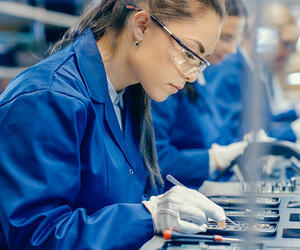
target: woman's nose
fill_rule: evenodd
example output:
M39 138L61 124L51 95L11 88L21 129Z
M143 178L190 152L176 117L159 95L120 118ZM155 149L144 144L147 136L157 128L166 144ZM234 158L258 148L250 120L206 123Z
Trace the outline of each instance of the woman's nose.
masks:
M193 74L186 76L185 77L185 78L187 82L193 82L197 80L198 74L199 73L193 73Z

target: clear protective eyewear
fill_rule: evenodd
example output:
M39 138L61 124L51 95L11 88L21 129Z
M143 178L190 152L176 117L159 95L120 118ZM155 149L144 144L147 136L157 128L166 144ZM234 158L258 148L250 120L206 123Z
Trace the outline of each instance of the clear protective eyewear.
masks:
M182 43L179 38L172 33L167 27L154 16L150 13L150 18L164 30L168 33L173 40L173 44L174 46L169 49L169 52L174 64L180 73L191 82L195 81L197 78L199 73L203 71L206 67L210 65L208 61L198 55L192 50ZM142 11L142 9L128 5L123 5L126 10Z

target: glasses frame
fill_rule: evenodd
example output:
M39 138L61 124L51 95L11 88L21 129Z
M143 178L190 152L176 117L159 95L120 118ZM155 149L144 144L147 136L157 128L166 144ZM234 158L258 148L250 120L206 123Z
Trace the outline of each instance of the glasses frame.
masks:
M157 24L164 30L168 33L170 37L176 41L176 43L189 52L197 58L206 65L201 71L203 71L206 67L210 65L210 63L185 45L179 38L175 35L161 22L153 15L151 14L149 14L151 19L152 20ZM141 8L135 7L128 5L124 5L124 7L126 10L143 11ZM200 66L199 68L201 68Z

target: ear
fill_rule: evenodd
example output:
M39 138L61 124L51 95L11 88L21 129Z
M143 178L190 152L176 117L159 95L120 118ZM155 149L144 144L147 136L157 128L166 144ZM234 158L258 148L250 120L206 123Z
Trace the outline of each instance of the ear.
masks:
M151 20L150 16L147 12L143 11L140 11L136 13L133 18L133 26L132 24L134 39L137 41L142 41L146 32L148 29L151 22Z

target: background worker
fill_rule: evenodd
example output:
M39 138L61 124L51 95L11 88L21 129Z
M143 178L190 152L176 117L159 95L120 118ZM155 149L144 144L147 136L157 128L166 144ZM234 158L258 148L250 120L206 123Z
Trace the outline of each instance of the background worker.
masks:
M253 59L248 55L256 54L249 42L251 38L246 36L242 46L235 55L230 55L219 64L209 67L205 73L207 79L211 79L207 85L207 89L213 97L218 110L222 113L223 118L234 138L243 138L244 135L251 130L250 125L254 116L259 116L261 121L258 125L257 129L263 128L269 136L282 140L296 141L299 136L299 129L298 110L297 106L293 106L283 97L279 81L277 75L284 67L289 56L292 52L299 35L294 19L286 6L278 3L274 3L267 6L263 18L265 27L260 28L259 32L265 32L264 37L271 32L275 37L269 37L268 41L260 42L257 47L260 65L256 65L256 71ZM252 113L254 100L260 103L260 115ZM255 77L260 83L260 89L259 93L253 93ZM271 47L267 42L274 44ZM276 41L276 36L278 36L278 40Z
M231 144L233 139L227 126L223 121L222 117L214 104L214 100L206 90L206 86L201 85L205 80L201 77L195 82L186 84L185 88L177 94L171 96L165 101L161 103L156 102L152 102L152 110L159 164L163 175L171 174L185 185L194 188L198 188L204 180L208 179L214 176L216 170L221 170L228 166L232 160L242 153L246 145L245 141ZM240 0L229 0L227 7L228 17L223 26L219 40L213 53L210 57L215 63L223 59L229 53L234 53L239 42L245 26L247 13L243 4ZM169 188L168 183L166 183L166 188Z

